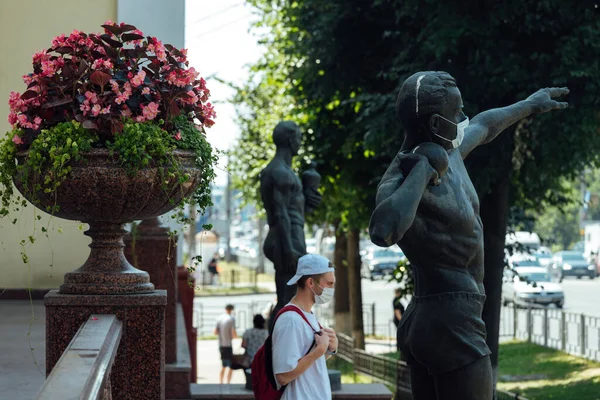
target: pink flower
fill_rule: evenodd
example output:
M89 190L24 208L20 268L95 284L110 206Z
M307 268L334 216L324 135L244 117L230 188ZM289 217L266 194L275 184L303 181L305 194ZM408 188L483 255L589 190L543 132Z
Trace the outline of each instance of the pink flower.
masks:
M110 113L111 105L108 105L108 106L102 109L100 113L102 114L106 114Z
M84 116L86 116L91 109L91 108L89 105L89 101L85 100L83 104L80 105L80 109L83 113Z
M92 108L91 111L93 115L93 116L97 117L100 113L102 109L102 108L99 104L95 104Z
M8 121L10 125L14 126L17 122L17 114L13 112L10 112L8 117Z
M11 92L9 96L9 105L12 110L17 111L17 112L22 111L22 107L24 106L24 102L21 98L21 97L20 93L12 91Z
M59 47L65 46L67 44L65 34L61 34L60 36L55 37L52 41L52 48L55 49Z
M95 92L87 91L84 94L86 101L88 101L93 104L97 103L98 101L97 95Z
M42 121L41 117L37 116L36 116L34 120L34 124L38 127L41 125ZM33 129L38 129L36 128L35 128Z
M193 90L189 90L186 94L192 97L188 98L182 98L182 101L187 104L196 104L199 100L198 96L195 94Z
M192 67L186 72L194 79L191 80L196 80L199 76L199 72L194 69L196 68Z
M143 71L139 71L131 80L131 84L135 87L142 85L146 76L146 72L142 70Z
M145 87L142 91L142 94L147 95L145 94L150 94L150 89L149 87Z
M33 57L33 63L35 64L39 64L43 61L47 61L50 59L50 55L48 54L47 53L45 49L41 51L34 54Z
M31 74L32 75L23 75L23 82L27 85L28 85L34 81L34 79L36 79L35 75Z
M125 117L131 117L132 115L131 110L125 106L123 110L121 110L121 115Z
M23 126L24 127L29 124L27 116L23 114L21 114L17 117L19 125Z
M119 94L119 90L120 88L118 82L115 80L110 80L109 82L111 85L111 89L115 94Z
M179 131L173 136L175 140L179 140L178 141L182 139L181 132Z
M24 143L21 138L17 135L15 134L12 139L12 142L16 144L16 145L20 145Z
M109 60L98 59L94 61L92 65L92 69L98 69L102 68L107 69L112 69L113 67L113 65L111 61Z
M136 122L141 123L145 121L145 120L144 116L137 116L135 119Z
M142 113L145 119L148 120L152 120L156 117L159 112L159 106L158 104L154 102L150 102L145 106L142 105Z
M55 60L51 61L42 61L42 76L49 77L53 77L57 70L63 66L64 66L64 58L60 57Z

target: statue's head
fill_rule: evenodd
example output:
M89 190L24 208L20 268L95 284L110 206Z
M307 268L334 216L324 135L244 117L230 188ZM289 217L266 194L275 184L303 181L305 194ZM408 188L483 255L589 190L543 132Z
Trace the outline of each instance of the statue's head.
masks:
M283 121L278 123L273 132L273 141L278 149L283 148L289 148L292 152L292 154L296 155L300 149L301 143L301 134L300 130L298 126L295 122L291 121Z
M469 122L462 110L463 106L461 94L453 77L446 72L436 71L427 71L413 74L402 84L396 103L396 112L405 129L406 136L411 137L412 141L417 143L430 141L438 144L447 149L453 148L462 138L457 138Z

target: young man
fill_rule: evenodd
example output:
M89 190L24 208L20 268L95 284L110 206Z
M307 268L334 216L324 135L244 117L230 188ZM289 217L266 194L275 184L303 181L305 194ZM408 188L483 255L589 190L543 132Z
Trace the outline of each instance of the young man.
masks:
M334 269L328 259L320 255L308 254L299 258L296 275L286 284L291 285L297 284L296 294L292 299L289 304L299 308L310 322L310 326L297 312L286 312L279 317L275 323L272 336L273 345L273 370L279 387L286 385L282 400L330 400L332 397L326 363L326 355L331 355L337 352L338 340L335 332L331 329L321 328L312 310L313 304L325 304L333 299L335 282Z
M396 328L398 328L399 323L405 310L404 306L401 302L402 296L402 292L400 288L395 288L395 296L393 300L393 306L394 314L393 321ZM400 346L398 341L397 344L397 351L400 352Z
M218 336L222 364L222 368L220 374L220 382L222 385L226 369L229 369L227 377L227 383L230 383L232 375L232 371L231 367L233 355L232 344L232 339L237 338L237 334L235 328L235 318L231 315L234 309L234 305L228 304L225 309L225 313L218 317L216 326L214 332L214 334Z

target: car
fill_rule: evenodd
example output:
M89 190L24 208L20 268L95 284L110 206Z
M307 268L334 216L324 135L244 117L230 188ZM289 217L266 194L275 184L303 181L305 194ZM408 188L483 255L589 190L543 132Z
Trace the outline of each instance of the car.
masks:
M562 281L565 276L575 276L580 280L583 276L587 276L591 279L597 278L597 272L595 266L590 264L584 257L582 253L578 251L561 251L554 254L553 261L550 270L552 275L560 282Z
M306 249L307 253L311 254L315 254L317 250L317 239L315 238L307 238L305 239Z
M373 281L377 277L383 278L386 276L391 275L396 268L399 262L405 259L403 252L399 249L395 248L384 248L373 246L366 249L367 250L362 262L361 271L361 277L368 278Z
M509 269L505 270L502 289L502 301L504 306L512 302L516 307L533 304L538 305L547 305L554 304L557 308L562 308L564 304L564 290L560 284L551 281L551 277L546 268L538 266L516 266L511 270Z
M523 267L542 267L541 263L538 260L535 256L525 253L518 253L509 258L508 263L510 268Z
M552 263L553 259L553 255L551 253L541 252L536 252L532 254L541 266L545 267L549 267Z

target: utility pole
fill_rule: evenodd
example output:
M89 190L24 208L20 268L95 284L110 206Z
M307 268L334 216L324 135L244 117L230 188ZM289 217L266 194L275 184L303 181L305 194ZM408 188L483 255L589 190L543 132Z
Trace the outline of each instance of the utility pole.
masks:
M225 169L227 173L227 181L225 197L226 203L226 240L227 242L225 254L225 258L227 262L231 262L232 257L231 250L231 225L232 221L231 198L231 175L229 169L229 154L227 157L227 165Z
M257 254L258 260L257 273L265 273L265 259L262 247L263 247L264 238L263 237L263 230L265 221L262 217L258 217L258 235L257 239L258 243L258 249Z

